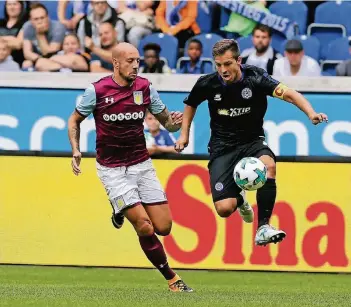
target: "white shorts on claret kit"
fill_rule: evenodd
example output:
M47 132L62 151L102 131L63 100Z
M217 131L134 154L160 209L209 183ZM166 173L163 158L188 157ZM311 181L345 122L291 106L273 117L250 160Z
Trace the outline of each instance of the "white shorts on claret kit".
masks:
M120 211L137 203L148 204L166 203L167 201L166 195L154 169L151 159L132 166L126 167L125 166L112 168L103 166L96 162L97 172L98 176L103 184L115 213L119 213Z

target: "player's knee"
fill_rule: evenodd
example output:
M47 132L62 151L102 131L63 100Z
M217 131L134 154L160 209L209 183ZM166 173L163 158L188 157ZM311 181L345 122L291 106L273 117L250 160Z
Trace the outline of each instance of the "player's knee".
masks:
M155 227L155 230L156 234L160 235L161 236L166 236L170 234L172 227L172 221L168 221L170 222L166 223L160 227L159 225L159 227Z
M136 231L139 237L140 236L150 236L154 234L154 228L150 220L146 219L141 219L139 220L138 220L135 226Z
M225 218L230 216L232 214L234 210L232 209L236 206L231 201L227 200L228 201L220 201L215 203L215 207L218 215L221 217Z

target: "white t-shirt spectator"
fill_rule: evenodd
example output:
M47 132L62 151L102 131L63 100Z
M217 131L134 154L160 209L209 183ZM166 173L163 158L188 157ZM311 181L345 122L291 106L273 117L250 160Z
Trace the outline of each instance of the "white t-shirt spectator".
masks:
M275 76L306 76L310 77L321 76L321 69L317 61L312 58L308 56L304 55L302 59L299 71L294 75L292 75L290 67L290 63L286 57L281 58L275 61L273 72L274 77Z

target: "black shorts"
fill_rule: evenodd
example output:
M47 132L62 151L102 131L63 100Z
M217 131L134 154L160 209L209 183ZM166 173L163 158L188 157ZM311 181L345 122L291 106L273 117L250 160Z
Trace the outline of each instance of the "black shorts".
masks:
M241 159L245 157L254 157L258 158L264 155L267 155L271 157L276 161L276 157L263 138L261 138L249 143L237 146L236 148L229 152L211 159L208 165L210 176L210 180L212 196L214 202L229 198L236 198L242 190L236 185L233 176L234 168Z

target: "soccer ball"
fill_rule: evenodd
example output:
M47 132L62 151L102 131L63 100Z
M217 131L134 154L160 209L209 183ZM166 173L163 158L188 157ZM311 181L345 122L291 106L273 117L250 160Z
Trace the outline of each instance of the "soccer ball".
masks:
M262 161L254 157L246 157L239 161L235 167L233 175L235 182L241 189L245 190L252 191L256 190L260 188L266 183L267 177L267 169Z

